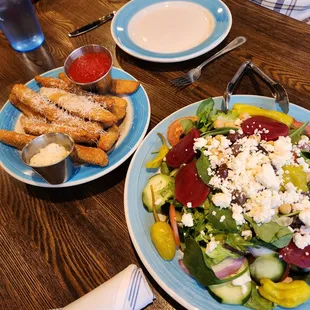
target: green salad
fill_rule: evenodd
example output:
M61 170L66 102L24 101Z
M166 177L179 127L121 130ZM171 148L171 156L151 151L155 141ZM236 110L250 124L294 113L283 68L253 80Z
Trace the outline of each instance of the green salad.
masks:
M310 296L310 287L306 284L310 265L310 129L307 123L302 123L279 111L271 111L248 105L236 104L227 114L214 108L214 102L211 98L201 102L195 115L176 120L169 127L167 133L157 133L163 144L159 150L155 150L154 158L146 164L146 169L153 169L154 174L148 181L142 193L143 204L149 212L153 212L155 221L151 228L151 238L160 256L166 260L171 260L178 254L180 266L185 272L195 278L218 301L222 303L243 305L252 309L271 309L278 305L289 308L293 308L306 302Z

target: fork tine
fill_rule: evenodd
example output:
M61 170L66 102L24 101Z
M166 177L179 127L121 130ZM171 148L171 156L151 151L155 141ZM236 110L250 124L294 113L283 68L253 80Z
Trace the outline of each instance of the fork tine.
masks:
M192 84L192 82L188 80L186 81L179 82L177 85L174 86L178 87L182 87Z
M187 85L193 83L190 80L187 76L182 76L180 77L169 81L175 86L178 87Z

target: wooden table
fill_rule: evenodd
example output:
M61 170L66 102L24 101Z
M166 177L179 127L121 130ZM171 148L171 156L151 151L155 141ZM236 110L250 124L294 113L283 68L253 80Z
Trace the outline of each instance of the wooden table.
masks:
M156 301L147 309L165 309L182 308L157 285L144 268L131 243L125 220L123 202L124 182L130 159L106 176L84 185L63 189L45 189L26 185L14 179L1 169L0 178L0 309L48 309L64 306L90 291L113 276L132 263L142 266L156 296ZM224 0L232 12L233 24L228 37L216 50L220 48L237 36L242 35L247 37L248 43L208 65L199 82L178 92L167 81L193 67L214 53L214 51L191 61L174 64L159 64L142 61L129 56L116 46L111 36L109 23L85 35L72 39L68 39L67 32L121 7L125 3L113 3L106 0L89 1L41 0L35 6L45 35L46 41L42 47L30 53L18 53L12 50L3 36L0 40L0 103L4 104L14 83L25 83L35 75L62 65L67 55L75 48L85 44L96 43L104 45L112 51L115 66L120 67L140 80L148 93L152 110L150 129L165 117L188 104L210 96L222 95L227 84L244 60L251 59L269 75L284 85L292 102L310 109L310 83L309 72L310 26L268 10L244 0ZM253 83L246 76L237 93L257 93L270 95L269 90L260 84Z

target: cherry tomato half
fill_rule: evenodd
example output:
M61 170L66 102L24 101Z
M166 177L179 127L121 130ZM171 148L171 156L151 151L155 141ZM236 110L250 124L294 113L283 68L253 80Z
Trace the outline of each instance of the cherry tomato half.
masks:
M293 127L298 128L300 127L305 123L301 122L300 122L294 119L293 124L292 123ZM310 136L310 125L306 126L305 130L303 130L307 133L306 134Z
M257 130L260 134L262 140L270 141L271 140L277 140L279 136L286 136L289 134L289 130L288 126L283 123L274 120L266 117L264 116L254 116L244 121L241 126L243 131L246 135L252 135L256 133Z
M191 206L194 207L200 206L206 199L210 191L210 189L202 180L199 176L197 171L196 164L196 160L193 160L192 162L182 167L176 176L175 185L175 194L176 200L186 206L188 202L191 203Z
M173 146L166 156L166 161L169 166L175 168L179 168L182 164L187 163L188 163L194 158L195 154L193 149L194 143L194 139L200 137L200 133L198 129L194 128L188 132L175 146Z

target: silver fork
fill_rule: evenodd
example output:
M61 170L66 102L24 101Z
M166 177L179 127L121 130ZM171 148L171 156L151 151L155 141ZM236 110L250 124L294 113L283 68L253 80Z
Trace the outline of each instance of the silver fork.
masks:
M198 66L197 67L192 69L183 76L170 80L170 81L174 86L179 87L185 86L191 84L200 78L202 68L209 63L220 56L238 47L246 42L246 38L242 36L239 36L229 43L228 45Z

